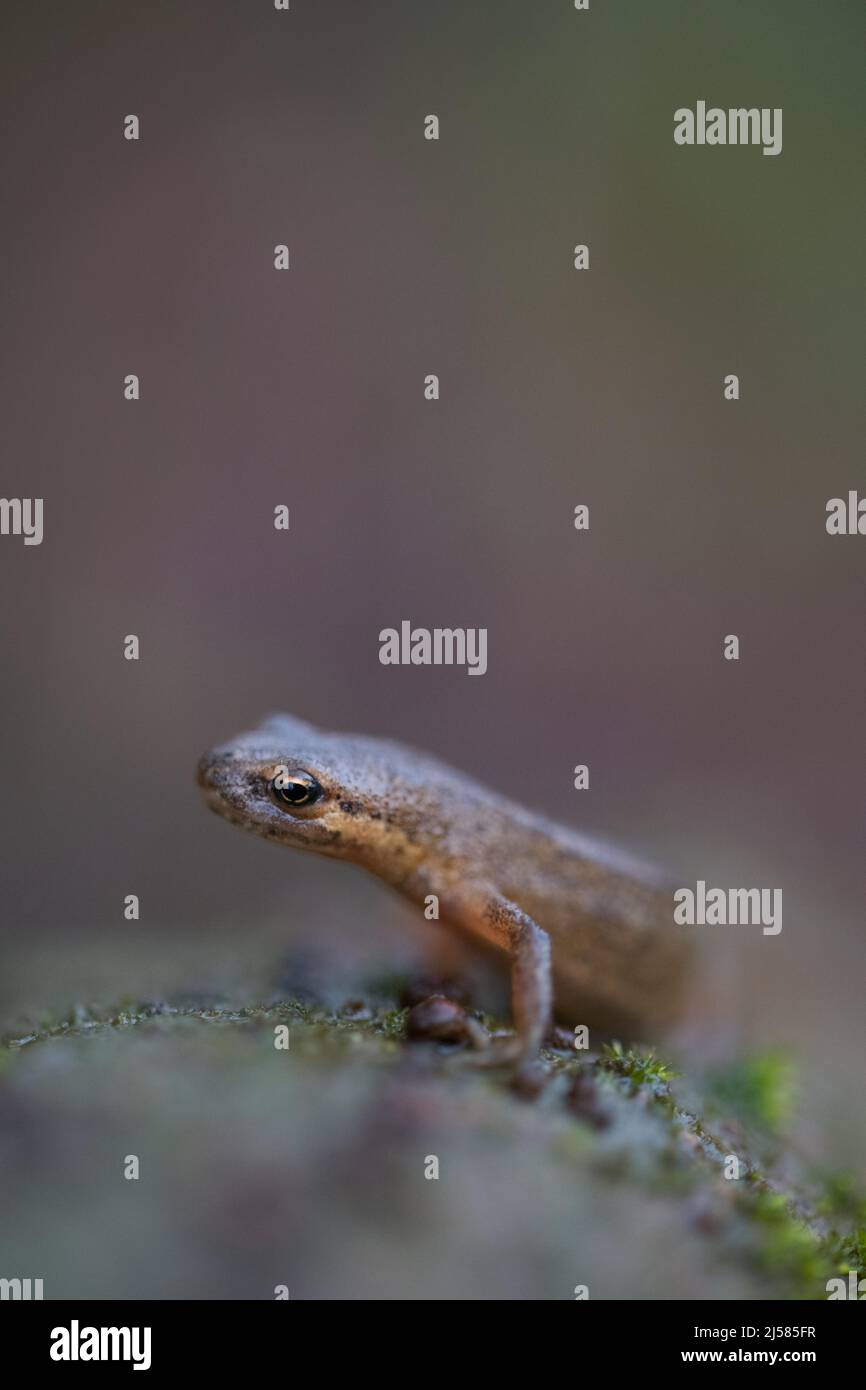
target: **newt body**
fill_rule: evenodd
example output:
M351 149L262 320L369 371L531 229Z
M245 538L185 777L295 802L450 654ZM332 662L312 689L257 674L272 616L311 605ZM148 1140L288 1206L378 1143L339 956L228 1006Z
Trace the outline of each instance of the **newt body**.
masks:
M658 872L614 848L569 829L482 785L423 752L380 738L328 733L287 715L271 715L259 727L208 753L199 764L199 782L212 809L232 822L270 839L362 865L422 907L430 894L438 896L440 919L507 951L512 960L512 989L516 1039L496 1055L525 1058L539 1048L548 1030L554 1006L559 1017L630 1037L653 1035L676 1018L688 956L683 929L673 926L673 891Z

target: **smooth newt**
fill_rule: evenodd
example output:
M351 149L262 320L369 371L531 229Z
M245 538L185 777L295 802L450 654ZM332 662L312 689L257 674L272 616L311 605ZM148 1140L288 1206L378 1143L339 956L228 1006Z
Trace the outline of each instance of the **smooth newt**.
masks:
M440 918L506 951L511 959L515 1039L491 1050L497 1062L530 1057L545 1040L555 1005L559 1017L630 1037L653 1035L676 1018L689 955L682 929L673 926L673 892L659 873L612 847L561 826L413 748L378 738L325 732L291 716L277 714L203 757L197 775L210 807L230 821L270 839L362 865L421 907L431 893L438 897Z

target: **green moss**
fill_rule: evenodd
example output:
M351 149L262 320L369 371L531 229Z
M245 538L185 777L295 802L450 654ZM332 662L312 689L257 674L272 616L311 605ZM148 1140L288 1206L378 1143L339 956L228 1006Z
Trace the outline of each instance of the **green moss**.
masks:
M828 1243L836 1274L845 1276L850 1271L856 1271L861 1277L866 1275L866 1226L846 1234L832 1233Z
M789 1199L782 1194L765 1190L753 1190L745 1199L744 1203L753 1223L755 1234L755 1257L760 1268L775 1280L783 1280L789 1287L789 1298L818 1299L826 1296L826 1282L836 1270L832 1245L793 1213Z
M790 1059L778 1051L769 1050L750 1055L725 1068L711 1073L708 1079L711 1095L720 1106L742 1122L756 1127L771 1135L778 1135L788 1123L794 1110L797 1090L795 1069Z
M656 1095L668 1095L671 1081L678 1074L655 1054L654 1050L642 1052L624 1048L618 1040L610 1044L605 1044L602 1050L601 1065L612 1072L629 1080L635 1089L646 1086Z
M851 1175L846 1173L829 1173L820 1178L821 1194L816 1205L817 1212L828 1224L830 1231L828 1243L831 1250L835 1273L844 1275L853 1270L862 1275L866 1272L866 1196L860 1191Z
M866 1227L866 1198L859 1190L852 1176L847 1173L828 1173L819 1180L822 1192L817 1209L831 1221L841 1219L847 1226Z
M745 1258L789 1299L825 1299L827 1279L853 1269L866 1270L866 1202L847 1175L825 1178L822 1201L811 1205L800 1190L780 1191L754 1157L737 1150L743 1169L741 1178L708 1190L697 1169L682 1161L689 1149L719 1177L732 1143L717 1136L703 1116L687 1112L676 1103L671 1087L678 1074L653 1051L630 1050L617 1041L605 1047L594 1068L599 1079L606 1073L625 1085L624 1098L648 1097L671 1136L680 1131L679 1149L659 1142L654 1166L622 1168L650 1187L680 1194L722 1192L717 1211L720 1250L735 1258ZM795 1071L791 1061L778 1052L765 1052L745 1057L708 1079L707 1106L717 1114L722 1130L733 1121L747 1124L777 1139L792 1116L796 1095Z
M142 1001L126 997L109 1009L100 1010L76 1006L69 1014L59 1018L46 1018L31 1033L15 1036L7 1035L0 1040L0 1046L12 1051L61 1037L82 1036L100 1032L129 1030L155 1018L163 1017L178 1020L190 1020L213 1024L228 1024L256 1020L313 1022L317 1017L316 1012L299 1001L289 1000L273 1006L261 1005L231 1009L214 1005L174 1007L162 1002Z
M395 1039L404 1039L406 1032L406 1023L409 1012L408 1008L386 1011L378 1016L371 1025L373 1030L388 1038Z

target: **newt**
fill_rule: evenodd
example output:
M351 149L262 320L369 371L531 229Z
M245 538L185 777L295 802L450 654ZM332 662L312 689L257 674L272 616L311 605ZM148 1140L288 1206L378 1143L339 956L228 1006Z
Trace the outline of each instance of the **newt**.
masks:
M688 971L687 933L673 921L673 890L661 873L616 848L557 823L414 748L378 737L326 732L290 715L272 714L256 728L207 753L199 762L198 779L208 805L228 821L279 843L344 860L366 868L423 909L432 894L437 897L440 920L506 952L510 959L514 1037L481 1051L478 1060L498 1063L525 1062L535 1055L549 1033L553 1015L622 1036L645 1039L668 1027L678 1014Z

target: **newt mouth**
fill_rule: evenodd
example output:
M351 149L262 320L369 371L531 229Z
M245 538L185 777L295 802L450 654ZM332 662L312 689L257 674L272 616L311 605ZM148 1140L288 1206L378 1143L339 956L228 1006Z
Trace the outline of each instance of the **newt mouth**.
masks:
M237 823L244 823L247 818L244 814L248 798L248 790L243 770L231 755L208 753L200 759L197 769L197 782L211 808Z

